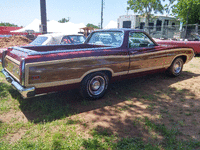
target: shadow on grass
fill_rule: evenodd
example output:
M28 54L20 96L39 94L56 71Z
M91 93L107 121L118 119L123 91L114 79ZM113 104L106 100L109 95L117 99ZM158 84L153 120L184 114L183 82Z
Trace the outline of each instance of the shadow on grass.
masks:
M111 83L107 93L102 99L94 101L88 101L83 99L80 95L78 90L69 90L65 92L55 93L37 97L26 99L22 99L17 91L9 87L9 90L13 98L17 99L19 101L21 110L22 110L29 120L34 120L38 119L25 114L33 114L33 116L41 117L46 120L50 121L75 114L83 112L88 111L110 105L110 106L127 100L136 97L140 96L144 98L151 99L159 96L153 97L148 91L153 92L151 91L158 92L169 92L172 90L169 86L175 83L195 77L200 75L189 72L183 72L182 75L176 78L171 78L164 75L166 74L161 73L140 77L125 80L113 83ZM176 94L176 90L175 93Z
M96 123L101 122L108 125L107 127L101 124L97 126L92 134L95 135L99 135L105 137L113 135L129 140L133 137L138 137L140 142L159 144L160 142L164 142L163 146L172 149L178 149L183 143L187 148L187 142L177 142L177 138L180 140L200 140L199 136L200 132L199 120L200 110L198 107L200 103L199 99L195 97L194 91L186 88L178 88L171 86L176 83L180 83L183 81L198 77L200 75L184 71L178 78L172 78L165 76L165 74L161 73L120 81L111 84L104 98L94 101L88 101L83 99L79 94L78 90L71 90L64 92L46 95L29 99L25 99L19 98L19 93L10 94L19 101L21 110L27 118L27 119L36 123L50 122L57 119L65 118L72 115L91 111L95 117L90 119L90 123ZM98 142L94 140L84 142L85 147L91 144L92 147L96 145L101 147ZM115 110L114 112L108 109L104 109L106 105ZM200 145L199 143L195 144L191 148L195 148ZM122 105L117 105L125 101L129 102ZM119 144L126 141L121 140ZM122 114L126 111L126 115Z

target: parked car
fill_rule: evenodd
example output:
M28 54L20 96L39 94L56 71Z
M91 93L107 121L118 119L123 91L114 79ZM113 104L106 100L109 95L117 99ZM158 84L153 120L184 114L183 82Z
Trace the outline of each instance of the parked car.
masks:
M53 34L48 34L38 35L36 39L34 40L29 44L27 45L31 46L36 45L34 46L39 45L49 45L66 44L72 45L75 44L80 44L85 42L86 37L82 34L73 34L69 35L61 33L51 33ZM3 51L4 51L8 48L4 48L0 49L0 63L1 61L2 55Z
M182 47L189 47L193 48L195 54L200 54L200 38L197 34L196 36L190 39L184 41L168 40L155 39L155 41L159 44L164 46L165 45L173 45L177 46L175 45Z
M140 30L124 29L111 29L109 30L97 30L91 33L83 44L71 45L28 46L18 47L13 47L3 52L2 65L2 71L6 78L21 94L25 98L62 90L66 90L73 87L79 88L82 96L89 99L97 99L102 97L105 93L111 80L118 78L139 74L148 74L149 72L166 71L168 75L175 77L180 75L184 64L190 61L194 57L194 52L192 48L190 48L179 46L160 46L146 33ZM106 41L104 38L106 34Z
M86 38L85 37L84 35L80 34L75 34L69 35L61 33L55 33L51 34L45 34L37 36L37 37L34 41L29 44L32 45L49 45L66 44L80 44L84 43Z

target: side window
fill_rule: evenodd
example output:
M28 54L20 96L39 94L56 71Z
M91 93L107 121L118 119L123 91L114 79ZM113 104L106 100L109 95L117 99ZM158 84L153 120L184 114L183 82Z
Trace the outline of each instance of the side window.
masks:
M56 38L52 37L51 41L47 44L50 45L54 45L59 44L59 42Z
M133 48L144 47L148 47L156 45L148 38L150 37L145 36L147 35L141 32L130 32L129 35L129 48Z
M71 42L71 41L68 36L64 36L61 41L61 44L70 44Z

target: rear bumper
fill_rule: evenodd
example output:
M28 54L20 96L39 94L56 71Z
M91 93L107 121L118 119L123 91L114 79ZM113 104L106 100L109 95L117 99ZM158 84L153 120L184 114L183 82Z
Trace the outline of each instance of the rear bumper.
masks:
M2 69L2 72L5 76L7 81L11 83L12 86L18 90L18 91L23 97L24 98L34 97L35 95L35 87L32 87L26 88L21 85L16 81L15 80L11 75L10 77L10 74L4 69Z

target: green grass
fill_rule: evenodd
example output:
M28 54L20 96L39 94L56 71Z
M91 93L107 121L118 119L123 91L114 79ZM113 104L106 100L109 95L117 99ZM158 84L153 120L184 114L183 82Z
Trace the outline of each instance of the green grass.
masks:
M3 116L7 114L20 112L25 115L25 116L28 121L18 120L17 116L12 119L8 122L4 122L0 120L0 149L5 150L15 149L26 150L40 149L45 150L58 150L62 149L71 150L71 149L76 150L84 149L93 150L128 150L126 149L135 150L180 150L184 149L191 150L200 148L200 142L190 138L183 140L176 137L184 136L179 127L183 127L187 126L186 122L182 119L176 121L176 116L174 117L169 110L170 106L165 106L169 103L168 99L173 101L176 95L182 95L179 101L181 104L186 102L187 100L185 96L193 94L187 90L167 87L164 89L158 89L153 93L143 90L146 84L146 78L141 78L142 82L138 81L132 80L114 84L111 91L105 97L106 100L99 103L101 101L89 101L73 98L66 100L67 94L51 94L44 96L23 100L17 92L7 83L2 81L6 80L0 72L0 115ZM116 107L119 119L121 113L131 112L132 116L125 116L124 122L114 118L113 123L111 120L109 127L98 126L90 128L90 124L95 124L99 116L90 122L86 122L84 118L80 118L79 114L101 108L106 107L104 106ZM146 109L142 109L138 108L143 117L138 117L133 115L140 113L136 110L138 106L134 105L134 99L146 105ZM151 119L151 113L158 108L159 115L159 119L161 123L157 123L155 120ZM183 108L176 108L181 111L185 117L193 117L193 112L184 112ZM162 124L163 119L168 119L172 128L168 128L166 124ZM139 131L134 135L129 134L130 125L133 130ZM75 106L83 107L83 109L72 107L73 103L78 103L80 104ZM120 107L116 103L127 102L127 103ZM197 126L198 120L193 119L192 123ZM152 77L151 81L156 83L156 78ZM149 118L144 115L149 112ZM199 109L196 109L196 113L200 113ZM170 80L167 78L163 77L163 79ZM136 85L140 85L141 87L136 87ZM12 139L15 137L19 137L16 139ZM144 85L139 83L145 83ZM105 112L103 110L101 114Z

